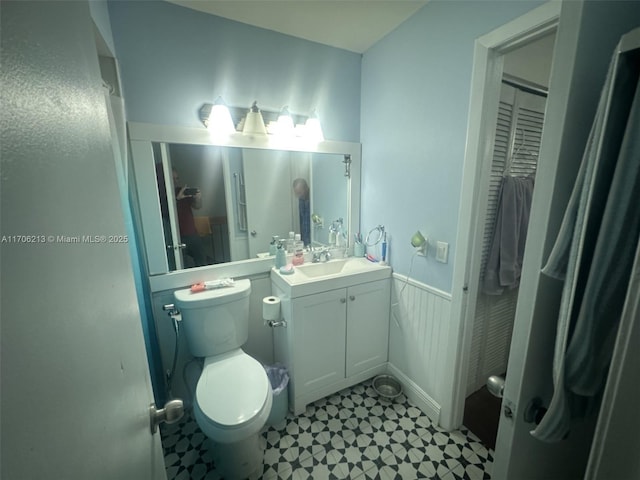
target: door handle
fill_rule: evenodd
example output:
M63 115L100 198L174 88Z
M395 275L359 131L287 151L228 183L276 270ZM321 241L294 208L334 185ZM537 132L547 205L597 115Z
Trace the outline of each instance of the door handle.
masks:
M499 398L503 398L505 380L503 377L497 376L491 376L487 379L487 383L486 385L489 392L494 396Z
M254 230L253 230L250 232L252 237L256 237L257 236L257 232Z
M164 422L168 424L172 424L177 422L184 416L184 405L182 399L173 399L166 403L163 409L158 409L153 402L149 407L150 423L150 429L152 434L156 433L159 424Z

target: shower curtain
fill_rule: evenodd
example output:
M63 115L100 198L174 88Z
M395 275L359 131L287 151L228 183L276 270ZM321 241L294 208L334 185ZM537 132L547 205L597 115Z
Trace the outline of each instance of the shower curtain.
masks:
M567 435L573 423L597 407L606 379L629 280L634 256L640 235L640 91L638 83L640 67L640 48L624 52L618 47L612 60L581 166L557 239L543 272L547 275L564 281L558 323L553 366L554 393L548 411L531 435L547 443L560 441Z

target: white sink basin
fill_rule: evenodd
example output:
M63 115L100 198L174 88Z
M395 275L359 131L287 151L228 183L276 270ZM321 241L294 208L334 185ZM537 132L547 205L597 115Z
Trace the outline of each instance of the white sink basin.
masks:
M297 267L297 271L311 278L314 278L341 273L344 269L347 263L348 259L339 259L322 263L313 263L302 265Z
M293 274L284 275L273 268L271 275L272 282L280 289L291 298L316 293L333 289L343 288L361 283L379 280L391 276L391 267L372 262L360 257L349 257L351 258L336 259L319 263L310 263L293 267Z

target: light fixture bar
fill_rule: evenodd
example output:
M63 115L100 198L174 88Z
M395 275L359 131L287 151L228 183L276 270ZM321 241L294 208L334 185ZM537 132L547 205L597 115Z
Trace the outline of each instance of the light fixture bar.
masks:
M288 106L283 107L279 112L275 112L259 109L256 100L250 108L228 107L222 98L218 97L214 104L204 103L198 112L201 121L209 131L210 135L219 139L226 138L241 131L243 135L267 138L270 134L274 140L279 141L289 139L298 139L303 142L316 143L324 141L324 137L319 119L315 110L308 116L293 114L289 112Z

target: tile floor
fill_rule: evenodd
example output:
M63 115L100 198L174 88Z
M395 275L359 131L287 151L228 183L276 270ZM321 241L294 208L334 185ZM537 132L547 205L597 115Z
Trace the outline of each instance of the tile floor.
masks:
M452 432L446 432L436 426L403 395L392 402L379 398L368 381L308 405L306 412L298 417L289 414L285 420L276 426L269 427L262 433L267 443L263 473L256 478L269 479L351 479L416 479L420 478L448 480L467 479L489 479L494 453L485 448L477 437L465 428ZM191 417L187 416L180 424L165 425L161 428L168 480L220 480L207 449L207 440Z

